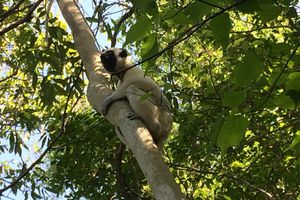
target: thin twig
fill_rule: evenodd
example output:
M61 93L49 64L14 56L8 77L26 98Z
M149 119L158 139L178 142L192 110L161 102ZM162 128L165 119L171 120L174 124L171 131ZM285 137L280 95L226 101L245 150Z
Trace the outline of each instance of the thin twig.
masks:
M0 80L0 82L3 82L11 78L17 74L18 73L18 69L16 69L12 74Z
M239 31L232 31L229 33L234 34L246 33L250 33L252 32L264 30L268 29L272 29L287 28L292 29L293 27L286 25L280 25L276 26L271 26L267 27L269 26L259 27L251 30Z
M266 98L263 102L263 103L253 110L252 111L252 112L257 110L263 107L263 106L269 99L270 98L273 91L276 85L280 78L286 70L288 66L289 61L291 60L297 51L300 45L300 44L299 42L291 54L289 58L286 62L285 66L283 68L280 73L275 80L268 93L268 96Z
M2 15L0 17L0 22L3 22L6 18L15 13L17 9L21 6L22 2L23 4L25 0L20 0L17 4L13 6L7 11Z
M275 200L275 197L270 193L261 188L258 187L252 184L246 180L240 178L233 174L229 173L226 174L222 176L224 176L228 177L243 183L258 191L262 192L264 194L270 199Z
M196 0L198 1L213 7L218 8L222 10L225 9L223 7L216 5L206 1L202 0Z

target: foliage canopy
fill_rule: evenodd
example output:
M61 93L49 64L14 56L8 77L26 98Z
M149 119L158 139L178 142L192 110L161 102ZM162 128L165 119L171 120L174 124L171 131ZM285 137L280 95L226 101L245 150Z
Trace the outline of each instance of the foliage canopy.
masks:
M165 147L165 159L185 194L190 199L300 199L300 111L300 49L298 0L195 0L169 1L139 0L90 2L93 9L86 19L97 37L107 36L112 46L124 44L133 55L135 61L144 60L140 65L148 75L158 82L172 103L174 122L173 130ZM45 199L56 195L69 199L84 197L88 199L120 199L124 193L124 189L137 199L152 199L150 190L131 152L122 152L118 147L118 141L112 127L90 107L85 97L85 91L87 83L78 54L66 25L60 17L50 12L51 2L46 5L30 0L12 1L0 0L0 143L0 194L9 197L21 192L26 198ZM37 158L46 150L47 154L42 161ZM21 175L25 176L11 185ZM34 168L29 170L32 163Z

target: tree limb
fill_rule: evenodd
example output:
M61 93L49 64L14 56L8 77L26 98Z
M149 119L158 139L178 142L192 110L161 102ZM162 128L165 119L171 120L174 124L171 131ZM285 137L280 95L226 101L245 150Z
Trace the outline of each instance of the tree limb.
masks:
M119 33L119 30L122 24L134 13L134 9L132 8L130 8L130 10L122 16L120 20L118 22L115 28L114 34L113 35L111 39L111 47L115 47L118 33Z
M160 152L155 144L151 135L140 120L130 120L127 116L132 111L127 101L117 101L111 107L106 117L112 124L120 129L123 135L124 136L117 134L121 141L126 141L128 146L135 156L136 159L151 188L156 199L173 200L183 200L185 198L164 161ZM86 71L88 76L89 81L87 93L87 96L90 103L97 111L101 111L102 102L113 92L109 88L109 74L105 72L100 62L100 57L96 47L94 38L78 8L73 0L58 0L59 7L72 32L76 48L78 49L81 58L86 67Z

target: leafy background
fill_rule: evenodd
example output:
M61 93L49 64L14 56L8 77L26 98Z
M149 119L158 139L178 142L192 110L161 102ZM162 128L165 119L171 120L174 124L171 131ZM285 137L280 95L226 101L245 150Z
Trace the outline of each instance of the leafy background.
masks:
M144 60L141 66L149 76L157 81L171 102L174 118L173 130L165 146L165 159L182 190L189 199L300 199L300 181L299 167L300 119L299 109L300 95L300 81L299 18L297 0L212 0L176 1L133 0L129 1L90 1L93 10L84 14L97 38L106 36L111 45L125 46L131 53L134 61ZM120 199L129 195L131 199L152 199L150 189L129 149L120 154L119 143L112 126L91 108L85 96L87 80L82 69L82 64L66 25L58 14L48 12L51 2L47 6L40 4L27 22L7 30L14 22L24 18L36 2L27 0L21 1L0 1L0 78L0 143L0 195L9 198L21 197L27 199ZM99 47L104 46L99 38ZM18 9L11 11L18 4Z

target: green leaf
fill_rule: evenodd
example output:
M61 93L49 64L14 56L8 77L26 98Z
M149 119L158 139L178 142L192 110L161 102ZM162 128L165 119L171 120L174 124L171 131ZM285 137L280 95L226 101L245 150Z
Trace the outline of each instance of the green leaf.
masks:
M152 28L152 24L150 19L149 18L145 16L142 16L138 18L135 24L131 27L127 33L125 45L143 39L149 32Z
M134 6L135 7L139 9L140 9L141 13L146 13L152 16L158 13L158 8L155 0L142 0L144 1L136 0L130 0L130 1Z
M291 47L292 49L291 45L284 42L280 43L277 43L271 46L271 51L272 55L277 56L288 55L290 52Z
M224 51L226 49L229 44L229 34L232 27L230 18L228 13L224 13L212 19L212 20L210 23L210 27L216 40L220 43Z
M95 17L86 17L86 20L89 22L94 23L92 22L97 23L100 22L98 21L100 20Z
M51 37L58 39L60 41L64 40L63 39L63 35L67 35L66 31L63 29L59 27L49 27L49 32Z
M149 55L149 54L155 45L156 47L157 45L157 39L156 34L151 34L149 35L144 39L142 44L141 51L142 57L144 57L148 55ZM153 55L152 53L151 55Z
M163 18L166 19L167 22L172 25L173 24L180 24L178 25L186 24L190 21L188 17L182 12L178 12L178 10L172 9L170 10L165 14Z
M265 22L267 22L276 18L277 18L277 17L281 12L283 10L272 3L268 4L266 3L262 3L264 4L260 4L260 9L261 7L262 11L258 12L259 16L261 16L262 20Z
M58 95L67 95L68 94L64 89L64 88L57 84L53 84L53 86L55 89L55 93Z
M152 34L148 36L144 39L141 50L141 54L143 60L144 60L148 58L157 53L158 53L159 49L157 40L157 36L156 34ZM155 64L155 59L152 59L148 61L144 63L143 62L143 67L144 66L146 70L150 68L148 67L153 67Z
M292 90L287 91L286 93L294 102L297 108L300 104L300 91Z
M14 151L15 141L15 137L13 132L10 132L9 137L9 153L12 153Z
M221 150L222 154L225 154L227 149L232 146L238 145L243 138L244 136L249 123L247 119L241 116L228 116L222 126L218 135L217 142L217 143Z
M32 75L32 87L34 91L35 91L37 84L38 80L38 76L37 73L33 72Z
M207 156L205 158L205 162L206 162L210 159L212 154L211 153L215 144L216 144L218 135L222 126L224 122L224 117L219 117L214 123L212 128L210 132L210 143L207 149L208 149L207 152Z
M292 142L286 150L286 151L290 149L295 150L300 150L300 131L297 131L294 138Z
M286 90L291 90L300 91L300 72L293 72L295 73L291 73L288 77L287 81L286 82Z
M242 12L245 13L254 13L255 11L259 11L261 10L259 4L257 0L250 0L246 1L237 6L237 9Z
M264 68L262 67L264 66L262 60L256 54L251 51L247 52L247 53L243 59L243 61L237 65L233 73L234 75L234 79L237 85L242 87L245 86L249 85L253 80L255 80L259 77L262 72Z
M295 105L293 100L288 96L284 95L280 95L280 96L275 97L273 101L274 104L280 108L284 109L288 109L292 110L295 109Z
M41 92L40 90L41 94L40 97L44 105L52 105L52 104L55 100L55 89L53 85L54 84L51 84L48 80L47 82L47 77L44 77L44 78L41 84Z
M210 139L213 145L214 144L217 142L217 138L224 122L225 121L224 117L221 117L217 118L217 119L214 124L210 135Z
M0 4L0 15L1 17L4 13L3 6L3 4Z
M267 80L270 85L273 85L275 82L276 80L277 84L278 85L283 85L285 84L288 77L288 73L286 72L282 73L282 69L278 68L275 68L272 72L268 80Z
M159 49L158 42L157 43L157 38L156 34L151 34L145 38L142 45L141 50L141 55L143 60L149 58L149 57L158 53ZM155 64L155 59L152 59L144 63L145 68L147 69Z
M213 7L198 1L194 1L196 2L191 3L189 7L188 6L187 11L186 13L190 20L193 21L197 21L202 19L203 17L204 16L210 13Z
M229 91L224 94L223 103L224 106L237 107L245 101L246 97L246 92L244 91Z

